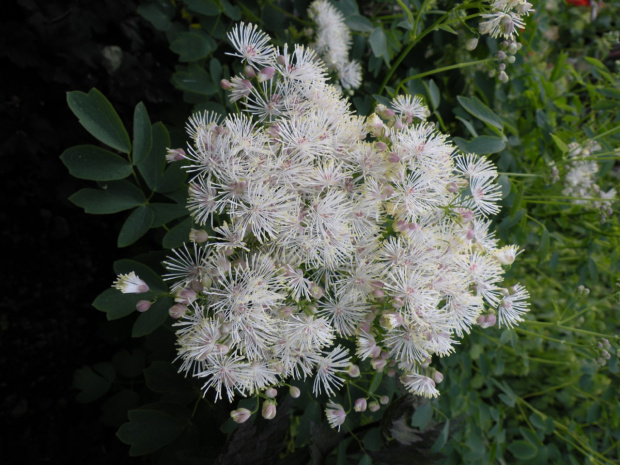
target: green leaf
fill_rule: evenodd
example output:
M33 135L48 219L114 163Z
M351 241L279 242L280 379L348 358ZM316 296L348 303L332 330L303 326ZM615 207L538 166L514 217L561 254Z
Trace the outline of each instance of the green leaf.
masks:
M128 161L114 153L99 147L91 145L81 145L66 149L60 157L62 161L69 170L70 174L77 178L98 181L108 181L124 179L131 174L131 165Z
M368 454L364 454L359 462L359 465L371 465L373 464L373 460L372 459Z
M142 3L138 6L137 11L139 15L151 23L158 31L167 31L172 27L172 23L168 14L162 7L160 3L150 2L148 3Z
M129 153L131 150L131 143L127 132L120 118L107 98L100 92L93 87L88 94L77 91L67 93L67 101L69 106L72 111L78 118L83 127L92 135L100 141L109 146L123 153Z
M123 294L120 290L113 288L109 288L102 292L95 300L92 304L97 310L105 312L107 320L111 321L117 319L124 317L136 311L136 305L138 301L145 299L144 294Z
M540 254L540 261L541 261L545 260L548 254L550 245L550 241L549 234L546 228L543 228L543 231L539 247L538 249Z
M141 102L136 105L134 112L133 125L133 147L132 160L134 165L141 165L147 157L151 149L152 143L152 128L147 110L144 104Z
M126 350L121 350L115 354L112 360L118 374L127 378L135 378L141 375L145 365L145 355L144 351L140 349L136 349L130 353Z
M158 361L154 361L149 367L144 370L144 374L148 388L154 392L159 393L165 393L192 390L193 386L190 380L182 375L177 370L170 362Z
M387 52L387 43L385 33L381 27L376 27L370 35L369 39L369 43L373 52L374 56L379 57L383 57Z
M430 79L428 83L428 87L431 104L434 110L436 110L440 103L440 98L441 98L439 89L435 83L434 80Z
M361 32L372 32L375 28L372 22L367 18L363 16L359 15L352 15L347 17L345 21L346 24L351 30Z
M169 315L168 311L174 303L173 299L169 297L164 297L158 299L148 310L140 314L133 326L132 333L132 337L136 338L150 334L165 322Z
M216 16L220 13L220 9L218 3L214 0L183 0L189 10L196 13L208 16Z
M108 379L107 376L97 373L89 366L85 366L75 372L73 380L73 386L81 391L76 395L76 400L81 403L87 403L92 402L100 398L108 392L110 388L112 379Z
M431 452L438 452L442 450L446 444L449 436L450 428L450 420L447 420L431 449Z
M182 167L181 163L172 163L164 172L163 176L157 184L156 191L164 194L175 191L184 186L186 187L185 181L188 173Z
M505 142L501 138L492 136L486 136L484 135L476 137L470 141L469 141L467 145L468 151L476 153L482 155L486 154L490 154L499 152L505 148Z
M553 140L557 146L563 154L568 152L568 145L564 142L558 137L555 134L551 133L550 134Z
M510 193L511 189L511 184L509 178L505 175L503 174L498 177L497 182L501 189L502 195L502 199L503 199L507 198Z
M166 150L170 145L170 138L167 130L163 123L159 122L152 126L152 147L144 161L137 167L150 189L155 191L158 183L162 177L166 163Z
M380 386L382 378L382 372L379 372L375 373L372 381L368 391L369 395L374 393L379 386Z
M488 107L485 104L475 97L469 97L457 96L457 99L463 108L471 114L481 120L495 127L501 131L503 127L503 124L500 118Z
M221 0L221 2L225 15L234 21L239 21L241 18L241 10L239 6L231 4L228 0Z
M187 69L182 69L175 72L172 77L172 82L175 87L181 90L208 96L216 94L219 88L217 84L213 82L205 70L196 64L192 63L188 67Z
M146 199L142 191L133 184L126 181L112 181L103 185L101 189L84 188L72 195L69 200L76 205L84 209L86 213L97 214L109 214L119 212L133 208L145 203Z
M110 397L103 403L101 419L105 425L117 428L121 425L126 422L128 410L132 410L139 406L140 402L140 397L138 393L131 389L123 389L123 390Z
M193 223L192 218L187 218L169 230L164 237L162 243L164 248L171 249L180 247L189 240L189 234Z
M523 460L530 460L536 457L537 453L537 447L529 442L522 440L518 440L510 443L507 447L510 452L518 459Z
M513 203L510 210L510 217L514 217L521 207L525 189L525 183L521 182L523 183L520 183L519 188L517 192L513 201Z
M151 228L159 227L183 216L189 215L189 212L185 206L174 203L151 203L150 206L154 213L154 219Z
M170 43L170 49L179 55L179 62L190 62L197 61L206 57L214 50L213 45L207 36L202 33L195 31L188 32L179 32L174 40Z
M142 205L134 210L129 216L122 227L118 237L117 244L119 248L128 246L134 243L150 229L154 219L154 213L149 205Z
M209 67L210 77L213 82L216 83L220 81L222 77L222 66L220 62L217 58L213 58L210 60Z
M129 421L121 426L117 433L117 437L124 443L130 445L130 456L137 456L146 455L156 451L171 443L181 435L190 424L189 420L179 414L175 415L160 410L148 409L139 409L130 411L128 415Z
M433 413L433 409L430 401L425 402L425 403L418 405L411 420L411 426L417 427L421 430L426 429L432 418Z
M164 282L159 274L146 265L137 261L128 259L122 259L114 262L113 266L114 272L118 275L123 274L127 274L133 271L143 280L144 280L154 294L165 294L169 291L168 287Z

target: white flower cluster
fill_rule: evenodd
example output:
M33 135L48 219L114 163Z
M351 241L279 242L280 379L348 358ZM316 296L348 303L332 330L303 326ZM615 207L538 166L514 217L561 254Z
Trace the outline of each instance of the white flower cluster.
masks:
M616 192L613 188L605 193L596 182L596 176L599 170L599 166L596 162L590 158L593 153L602 149L596 142L589 141L583 146L576 142L570 143L568 155L569 159L569 168L564 178L564 183L563 195L570 197L574 197L573 203L586 206L591 209L596 210L600 210L601 217L603 221L613 213L612 202L616 196ZM588 200L593 198L601 199L596 201Z
M368 359L374 370L399 375L409 392L429 397L439 395L434 383L443 377L429 366L433 355L445 356L473 325L491 326L497 311L500 324L513 326L527 309L527 291L520 285L502 290L503 266L513 262L518 252L516 246L499 247L487 217L498 212L500 196L496 170L486 158L457 152L446 136L425 120L429 112L418 97L400 96L368 118L354 115L340 93L326 82L325 69L312 50L298 45L279 50L268 45L269 37L251 25L241 23L229 35L238 55L255 71L253 79L232 78L229 97L244 104L241 111L222 120L210 112L192 117L187 126L193 142L187 152L191 178L188 205L196 223L213 228L210 241L177 251L165 263L177 303L179 356L184 372L205 380L204 390L213 388L217 398L268 392L288 379L314 378L314 394L334 396L348 376L359 376L358 362ZM340 341L350 340L358 347L353 355Z
M479 24L479 32L482 34L488 34L495 39L500 36L510 40L516 35L518 35L517 29L523 29L525 24L523 18L533 12L532 4L524 0L490 0L491 12L481 15L486 20Z
M326 0L315 0L308 9L308 15L316 23L316 30L315 39L311 46L324 61L329 71L335 72L339 78L340 84L344 90L356 89L361 85L362 73L360 62L348 58L351 42L351 35L342 14Z

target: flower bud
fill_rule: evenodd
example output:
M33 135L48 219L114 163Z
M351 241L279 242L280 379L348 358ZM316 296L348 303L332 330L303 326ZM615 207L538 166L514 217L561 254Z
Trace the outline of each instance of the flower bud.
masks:
M180 161L186 158L186 152L181 148L175 149L167 148L166 161L169 162Z
M244 73L247 78L251 79L255 77L256 75L256 71L249 65L244 68Z
M469 51L472 51L477 47L479 40L478 38L469 38L465 43L465 49Z
M358 366L354 364L352 364L348 367L347 372L348 376L355 378L360 376L360 370Z
M276 397L277 395L277 390L274 388L268 388L265 392L265 396L268 398L272 399Z
M354 406L354 410L357 412L364 412L367 408L367 400L364 398L359 398L355 401Z
M435 373L433 375L433 379L436 384L438 384L442 382L444 378L443 374L441 372L437 371L435 371Z
M368 117L366 123L365 128L372 136L376 137L380 137L384 135L385 129L384 123L376 113L374 113Z
M389 398L389 397L385 395L380 398L380 402L382 405L386 405L388 404L390 399Z
M201 229L199 230L195 229L191 229L190 232L189 237L190 241L197 243L202 243L207 241L209 237L207 232L205 230Z
M169 310L169 315L174 319L178 319L180 318L186 313L187 309L184 305L177 304L172 306Z
M141 300L136 303L136 310L139 312L144 312L148 310L151 306L152 304L153 303L147 300Z
M243 408L239 408L230 412L230 415L234 422L239 423L243 423L248 420L251 416L251 412L247 409Z
M369 403L368 404L368 408L371 412L375 412L379 410L380 408L380 406L378 402L377 401L373 401Z
M260 82L263 82L272 79L275 74L275 68L271 67L268 67L264 68L259 72L257 80Z
M292 398L299 398L301 393L301 392L299 388L295 386L291 386L289 392Z
M309 288L309 293L311 297L318 300L319 299L323 296L325 291L322 287L315 283L312 283Z
M504 83L508 82L509 78L506 72L505 71L501 71L498 76L498 80L503 83Z
M229 90L231 87L232 86L230 81L226 79L222 79L220 82L220 87L224 90Z
M276 407L275 403L269 401L265 401L263 404L262 411L261 413L263 417L264 418L268 420L275 418L276 414Z
M371 364L374 370L381 373L386 365L386 360L385 360L381 358L375 358L371 360Z

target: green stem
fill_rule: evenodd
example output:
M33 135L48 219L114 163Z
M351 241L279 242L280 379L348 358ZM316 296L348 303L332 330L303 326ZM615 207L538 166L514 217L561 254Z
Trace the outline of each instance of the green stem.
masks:
M489 62L493 60L493 58L489 58L485 59L469 62L461 63L440 68L436 68L436 69L410 76L401 81L398 88L404 87L404 83L408 82L408 81L424 77L430 75L454 69L458 69L485 63ZM540 176L538 175L529 175L532 176Z
M534 321L527 320L522 323L531 326L554 327L561 330L568 331L589 336L605 338L609 339L615 336L600 333L562 325L557 323Z
M584 347L580 344L574 343L563 340L553 338L543 335L532 332L518 328L514 328L517 332L546 340L564 345L568 345L578 347Z

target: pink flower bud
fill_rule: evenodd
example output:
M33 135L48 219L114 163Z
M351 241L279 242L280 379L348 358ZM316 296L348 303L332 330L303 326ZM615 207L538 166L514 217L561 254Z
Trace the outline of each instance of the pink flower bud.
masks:
M319 299L324 296L324 289L316 283L312 283L309 288L309 293L311 297L318 300Z
M187 308L185 306L178 304L172 306L169 310L169 315L174 319L178 319L182 317L187 312Z
M400 161L400 157L394 152L390 152L387 157L387 160L392 163L397 163Z
M357 412L364 412L367 408L367 400L364 398L359 398L355 401L354 406L354 410Z
M255 77L256 75L256 71L249 65L244 68L244 73L247 78L251 79Z
M459 190L457 183L456 185L456 182L450 182L448 185L447 190L452 193L456 193L460 191Z
M387 376L390 377L394 377L396 374L396 370L392 368L387 371Z
M292 398L299 398L301 393L300 389L299 388L295 386L291 386L289 391Z
M262 411L262 415L264 419L270 420L276 417L276 407L275 403L269 401L265 401L263 404Z
M386 150L387 146L384 142L378 141L380 142L376 142L375 147L379 152L384 152L382 151Z
M484 327L491 327L495 325L496 323L496 316L495 314L491 314L487 316L486 321L486 325L488 325Z
M141 300L136 303L136 310L139 312L144 312L148 310L151 306L152 304L153 303L147 300Z
M389 402L389 397L384 395L380 399L380 403L383 405L387 405Z
M228 90L231 88L231 83L230 81L226 79L222 79L220 82L221 89Z
M360 376L360 370L358 366L354 364L353 364L348 367L347 372L348 376L355 378Z
M371 412L375 412L379 410L380 408L379 402L373 401L368 404L368 408Z
M443 381L444 377L442 373L436 370L433 376L433 380L434 380L436 384L440 384Z
M167 148L166 161L169 162L180 161L186 158L186 153L183 148L173 149Z
M277 395L277 390L274 388L268 388L265 392L265 396L268 398L272 399L276 397Z
M381 373L386 365L386 360L379 358L375 358L371 360L371 364L374 370Z
M261 70L258 75L258 80L259 82L263 82L272 79L275 74L275 68L271 67L266 67Z
M400 308L404 306L404 302L403 300L399 298L396 298L392 300L391 305L395 308Z
M204 230L191 229L189 237L190 241L197 243L202 243L207 241L209 237L207 232Z
M370 332L370 327L369 323L364 321L365 322L360 323L359 327L359 331L366 332L366 333Z
M230 412L230 415L234 422L239 423L243 423L248 420L251 416L251 412L247 409L243 408L239 408Z

